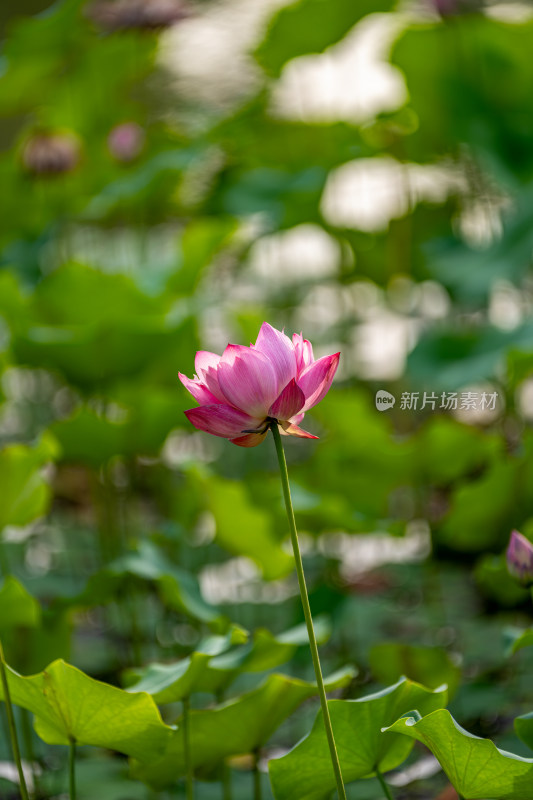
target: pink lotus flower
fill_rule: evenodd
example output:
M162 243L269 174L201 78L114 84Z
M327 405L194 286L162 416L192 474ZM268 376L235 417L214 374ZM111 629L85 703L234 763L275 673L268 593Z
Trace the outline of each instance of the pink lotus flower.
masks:
M180 373L179 377L182 383L201 405L185 412L188 419L196 428L227 439L240 446L253 447L262 442L272 423L277 420L283 434L315 439L319 438L298 427L306 411L316 405L328 392L339 362L339 353L315 360L311 344L299 334L293 334L292 342L286 335L264 322L254 345L246 346L228 344L222 356L204 351L197 352L195 360L196 375L192 380Z
M517 531L513 529L506 554L508 572L525 585L529 585L533 584L533 544L527 538Z

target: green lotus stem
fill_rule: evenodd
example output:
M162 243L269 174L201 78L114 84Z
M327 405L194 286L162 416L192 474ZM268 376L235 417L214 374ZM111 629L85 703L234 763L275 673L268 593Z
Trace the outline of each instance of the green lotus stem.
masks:
M2 644L0 640L0 675L3 691L4 699L13 754L14 759L17 767L19 778L20 792L23 800L29 800L29 797L23 770L14 717L12 704L7 677L6 666Z
M76 741L74 738L70 738L69 751L69 794L70 800L76 800L76 777L75 773L76 759Z
M33 796L39 796L38 783L38 776L37 771L35 768L35 757L33 743L31 723L29 713L27 709L21 709L20 719L25 752L27 761L30 762L33 785Z
M261 776L259 768L259 753L257 749L254 753L254 764L253 768L254 784L254 800L262 800L262 795Z
M376 768L376 775L383 790L385 797L389 800L393 800L393 797L389 787L379 769Z
M186 796L187 800L193 800L194 796L193 771L191 755L190 736L190 718L189 714L190 708L190 698L186 696L183 700L183 725L184 747L184 756L186 772Z
M229 765L224 761L222 768L223 799L224 800L232 800L232 786L231 771Z
M231 768L225 759L222 764L222 792L223 800L232 800L232 779ZM225 694L223 689L220 689L215 692L216 701L219 705L224 702L224 696Z
M7 577L10 573L10 567L8 558L4 548L3 543L1 543L0 550L0 570L3 577Z
M327 740L336 782L339 800L346 800L346 796L339 759L334 738L317 646L303 567L290 491L289 481L286 461L282 441L277 422L272 422L271 428L274 438L278 459L285 503L288 519L301 599L305 618L313 663L319 694Z

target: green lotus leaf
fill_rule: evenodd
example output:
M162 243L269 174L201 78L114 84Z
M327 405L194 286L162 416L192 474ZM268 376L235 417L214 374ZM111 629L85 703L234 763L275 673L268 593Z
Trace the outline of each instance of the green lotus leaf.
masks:
M528 713L520 716L515 719L514 724L515 731L517 735L529 748L533 750L533 712Z
M237 555L247 556L254 561L261 570L266 580L278 579L287 575L293 568L293 558L284 551L272 527L271 515L252 503L242 482L231 481L213 476L203 482L203 489L207 497L209 510L213 513L216 523L216 540L223 548Z
M34 628L40 624L41 616L41 608L38 602L14 576L8 574L0 587L0 631L19 627Z
M316 684L277 674L271 674L260 687L213 708L204 710L194 710L190 712L190 744L194 770L210 770L231 756L250 753L264 745L279 726L302 702L318 693ZM178 729L169 739L163 757L152 761L145 757L133 763L133 771L136 777L144 781L154 788L160 789L172 784L178 776L185 774L185 763L182 730ZM353 678L354 670L348 667L326 679L326 689L330 691L346 685Z
M533 781L533 759L526 759L497 748L492 741L474 736L463 729L446 709L439 709L425 716L418 714L404 716L386 730L404 734L425 744L436 757L456 790L466 800L531 800Z
M134 692L146 692L151 695L158 704L163 704L178 701L190 696L193 692L205 690L206 679L209 682L210 663L214 656L221 654L233 645L246 643L248 635L246 631L238 626L232 626L229 632L224 636L213 636L208 638L189 656L173 664L153 663L142 669L128 671L125 676L127 682L135 681L128 686L127 691Z
M373 775L378 768L382 772L395 768L405 760L412 748L412 743L405 744L400 737L382 734L382 728L411 709L422 705L428 713L447 704L447 691L444 686L432 691L403 677L398 683L374 694L354 700L330 700L328 705L343 776L346 783ZM319 712L309 735L286 755L270 762L269 768L274 797L278 800L325 800L330 797L336 785L322 716Z
M56 660L40 673L25 677L8 667L7 672L10 694L13 703L32 712L35 716L34 726L37 733L47 744L66 745L73 741L80 745L90 745L111 749L137 758L154 759L160 756L173 733L173 729L164 724L154 700L146 693L131 694L121 689L93 679L75 667L61 660ZM0 698L5 697L0 689Z
M435 688L443 684L447 684L449 697L454 695L459 685L461 678L461 670L444 649L439 647L432 647L416 646L398 642L383 642L372 647L369 656L369 661L372 672L377 681L384 684L396 680L403 675L429 688Z
M525 629L526 630L507 627L504 632L504 636L506 645L506 652L509 656L514 654L521 649L533 645L533 628Z
M242 672L259 672L274 668L290 660L299 646L308 646L307 626L303 623L288 630L276 635L261 627L255 631L251 640L245 644L214 657L210 663L211 668L205 678L210 683L205 685L205 690L216 692L227 686ZM319 644L323 644L329 637L331 630L329 620L324 616L320 616L314 619L315 636Z
M265 69L276 77L280 75L283 65L290 59L310 53L318 53L342 39L357 22L367 14L379 12L389 11L394 3L390 0L362 0L356 4L348 0L300 0L290 4L279 12L271 22L265 39L256 51L256 56Z
M173 664L151 664L145 668L129 670L125 675L129 691L147 691L159 703L175 702L195 692L209 692L219 695L242 673L266 671L290 660L298 646L308 646L307 630L304 623L277 635L261 628L256 630L251 641L247 641L248 635L241 627L233 625L227 635L209 637L189 656ZM319 644L324 643L330 635L330 626L326 617L318 617L314 622L316 638Z
M196 577L173 563L151 542L143 539L137 549L113 561L110 565L91 576L81 592L67 599L59 599L55 602L60 606L89 607L108 603L113 600L119 587L133 578L155 583L163 600L168 606L193 618L220 627L226 627L227 624L216 609L204 600Z
M39 443L34 447L16 444L7 446L0 450L0 532L7 525L23 526L46 512L50 497L50 490L41 473L41 467L58 454L55 441L50 435L42 437Z

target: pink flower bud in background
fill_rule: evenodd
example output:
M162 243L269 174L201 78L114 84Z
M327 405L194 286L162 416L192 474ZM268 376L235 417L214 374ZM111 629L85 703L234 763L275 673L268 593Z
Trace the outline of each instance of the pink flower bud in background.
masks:
M75 135L69 132L59 133L37 132L28 139L22 151L22 163L27 172L36 175L45 176L58 175L72 171L79 164L81 150L79 142Z
M178 378L201 406L184 412L188 419L196 428L231 441L239 446L252 447L261 443L274 420L278 423L283 434L306 438L319 438L298 427L306 411L316 405L328 392L338 365L340 354L328 355L315 361L311 343L299 334L294 334L292 339L265 322L261 327L255 345L245 346L228 344L222 356L200 350L195 357L196 374L192 380L180 373Z
M517 531L512 531L510 541L506 553L507 565L509 573L525 585L533 584L533 545L527 538Z
M145 141L145 133L142 127L135 122L131 121L120 124L114 127L109 134L108 139L108 148L113 157L118 161L125 163L131 162L137 158L143 149Z

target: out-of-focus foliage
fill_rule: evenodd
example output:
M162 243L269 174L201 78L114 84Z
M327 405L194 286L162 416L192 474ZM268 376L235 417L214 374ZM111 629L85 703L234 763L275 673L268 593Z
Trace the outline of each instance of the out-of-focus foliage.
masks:
M184 774L182 699L190 702L199 800L218 798L212 781L232 776L235 800L250 800L250 769L270 797L263 757L308 735L314 714L303 701L316 695L304 657L306 645L272 441L248 451L192 429L182 412L194 404L177 379L178 372L193 375L195 351L253 341L263 320L311 338L317 355L341 350L341 366L331 392L305 419L320 442L289 441L286 447L294 502L323 659L330 672L356 662L360 672L344 672L332 710L348 737L367 695L405 675L431 689L448 682L454 715L465 727L514 751L531 742L530 622L524 614L531 595L507 575L502 554L512 527L533 535L533 338L532 309L533 79L531 8L452 0L412 3L324 0L251 4L240 20L250 35L245 46L234 32L239 3L190 0L175 28L146 23L149 4L116 0L112 13L126 16L110 27L100 4L76 0L8 0L0 10L0 595L0 633L9 665L17 703L36 715L37 738L21 712L25 758L42 766L41 797L65 793L63 763L49 743L86 742L135 756L134 774L154 785L172 785ZM455 725L435 693L404 683L375 695L377 705L409 685L417 697L387 716L370 714L364 729L372 739L372 764L346 756L346 775L357 779L402 763L415 738ZM89 750L79 759L80 798L148 798L147 787L127 777L120 759ZM275 797L290 797L302 748L322 759L323 732L318 721L308 738L271 768ZM126 747L112 721L104 738L84 720L108 703L111 715L138 703L138 739ZM509 758L453 727L461 759L490 751L498 793L508 797L499 769ZM310 774L310 796L324 797L332 786L325 762L323 781ZM468 797L465 774L452 776L445 742L439 757L453 784ZM150 717L163 744L154 760L143 715ZM437 796L443 775L421 782L419 796ZM356 798L382 797L378 781L367 779ZM387 390L396 401L383 412L375 400L377 390ZM43 685L57 691L58 706L50 710ZM396 720L417 705L421 721ZM283 664L293 677L264 675ZM503 629L511 633L513 658L507 657ZM11 759L8 743L1 740L0 762ZM0 777L0 795L14 788Z

